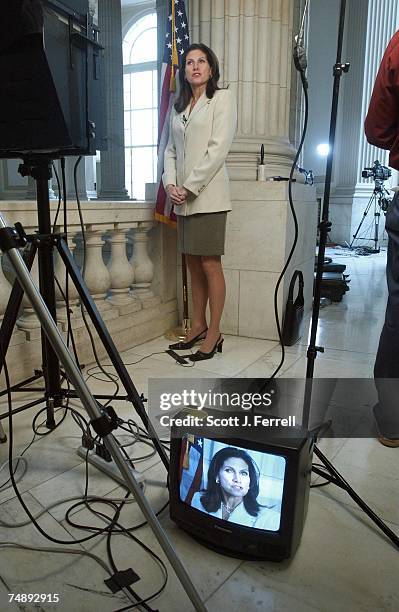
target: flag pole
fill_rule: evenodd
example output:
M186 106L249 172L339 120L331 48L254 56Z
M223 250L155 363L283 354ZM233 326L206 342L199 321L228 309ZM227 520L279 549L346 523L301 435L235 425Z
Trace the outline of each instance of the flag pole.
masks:
M188 291L187 268L186 256L183 252L181 255L182 271L182 323L180 326L170 329L165 332L165 337L169 340L184 340L190 330L191 326L188 310Z
M183 32L180 38L175 35L179 31L179 27L183 29L187 28L187 20L185 11L178 10L178 17L182 20L177 24L176 15L176 9L174 0L171 0L171 12L169 18L171 24L169 36L169 41L171 66L169 88L170 96L176 91L176 73L179 68L179 52L182 53L183 48L178 50L178 42L180 45L183 41ZM170 329L165 333L165 337L169 340L184 340L190 329L190 321L188 313L188 293L187 270L187 262L185 254L183 252L181 256L182 274L182 286L183 310L182 325L178 327ZM184 37L187 41L188 46L188 35ZM176 221L174 220L173 224L176 228Z
M181 257L182 263L182 283L183 305L183 322L182 329L185 337L188 333L190 328L190 323L188 309L188 292L187 269L187 264L186 257L183 252Z

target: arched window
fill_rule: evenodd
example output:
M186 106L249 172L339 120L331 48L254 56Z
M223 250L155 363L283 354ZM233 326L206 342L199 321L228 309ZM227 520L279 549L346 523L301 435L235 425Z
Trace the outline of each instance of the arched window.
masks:
M128 31L123 41L124 85L124 109L126 184L130 197L143 200L145 196L145 183L156 183L157 165L158 97L157 86L157 22L156 13L152 12L138 19Z

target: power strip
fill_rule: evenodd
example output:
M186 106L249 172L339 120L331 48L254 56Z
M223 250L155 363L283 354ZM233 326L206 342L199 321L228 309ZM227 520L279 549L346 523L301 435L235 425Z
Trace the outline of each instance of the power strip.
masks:
M88 450L82 446L77 449L77 454L83 459L88 461L92 465L109 476L111 478L120 484L126 487L126 483L114 461L108 462L96 454L95 450ZM146 482L143 474L132 468L131 470L135 479L140 485L143 490Z

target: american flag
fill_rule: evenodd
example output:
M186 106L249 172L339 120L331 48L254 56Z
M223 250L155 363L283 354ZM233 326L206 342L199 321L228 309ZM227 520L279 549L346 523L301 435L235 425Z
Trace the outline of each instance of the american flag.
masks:
M203 438L196 437L191 434L186 434L182 440L180 460L180 499L190 505L194 494L201 489L203 473Z
M176 227L176 218L169 199L166 194L162 181L164 151L167 145L169 134L169 119L172 106L174 102L179 68L184 54L189 44L188 21L186 15L184 0L168 0L168 11L166 35L161 76L161 91L159 112L158 161L157 173L158 177L158 186L155 219Z

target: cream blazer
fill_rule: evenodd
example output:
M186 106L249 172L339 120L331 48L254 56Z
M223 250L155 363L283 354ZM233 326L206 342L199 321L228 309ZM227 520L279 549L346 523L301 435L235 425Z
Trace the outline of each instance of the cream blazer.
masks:
M187 216L198 213L206 213L231 210L228 175L225 162L235 134L237 118L236 104L232 92L227 89L216 90L212 99L208 99L205 92L200 98L189 115L189 106L180 114L172 107L170 122L169 140L164 155L164 167L163 182L165 187L169 184L184 186L190 193L185 203L174 207L175 214Z

